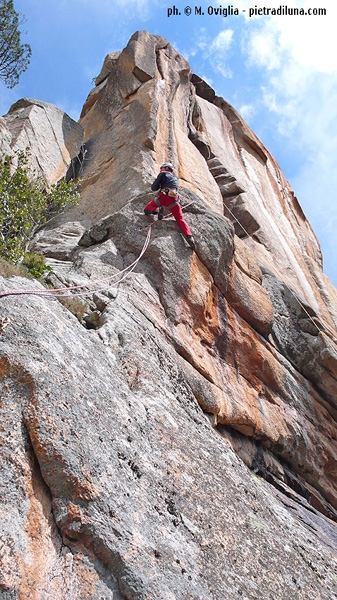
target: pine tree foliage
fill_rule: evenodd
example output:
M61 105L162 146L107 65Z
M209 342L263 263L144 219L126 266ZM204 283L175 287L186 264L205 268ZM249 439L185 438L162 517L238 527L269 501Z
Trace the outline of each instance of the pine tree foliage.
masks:
M9 88L13 88L19 81L20 76L28 67L31 54L31 49L29 45L21 43L21 34L19 27L25 22L25 18L19 13L15 11L14 7L13 0L0 0L0 80Z

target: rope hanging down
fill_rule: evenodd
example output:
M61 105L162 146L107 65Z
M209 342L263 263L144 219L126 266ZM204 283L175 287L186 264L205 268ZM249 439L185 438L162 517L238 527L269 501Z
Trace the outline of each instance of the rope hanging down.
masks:
M151 237L153 223L150 223L144 244L140 253L136 260L127 267L112 276L80 285L60 288L46 289L40 290L34 289L28 290L24 289L14 290L9 290L4 292L0 292L0 298L2 297L14 295L34 295L43 296L49 298L54 297L58 298L63 297L77 297L84 296L103 291L107 289L111 283L117 285L126 279L131 274L146 251L149 245ZM68 293L74 290L81 289L101 284L106 283L107 285L89 291L77 292L73 294ZM181 207L184 209L195 202L191 202ZM168 215L163 218L166 219L171 215Z
M0 292L0 298L2 297L14 295L35 295L47 297L49 298L54 297L58 298L63 297L76 297L88 295L106 290L112 282L117 285L127 278L135 268L149 246L153 224L151 223L148 228L147 235L144 244L140 253L136 260L127 267L112 276L102 279L93 281L85 284L63 288L45 289L41 290L33 289L29 290L23 289ZM72 294L68 292L79 289L87 288L91 286L96 286L103 283L107 284L102 287L97 288L89 291L79 292Z
M136 260L127 267L110 277L90 282L85 284L63 288L59 288L39 290L34 289L30 290L23 289L0 292L0 298L12 295L37 295L50 298L53 297L59 298L64 297L75 297L86 296L95 293L101 292L107 289L113 282L115 286L123 281L131 274L146 251L149 245L151 237L153 222L148 227L147 235L144 244L140 253ZM287 283L283 282L286 286L306 315L315 327L318 332L329 333L329 339L336 345L335 334L327 325L319 327L298 297ZM253 239L238 219L229 208L225 206L227 210L249 238ZM101 287L88 291L78 292L70 294L71 291L97 285L103 283L107 284ZM185 209L195 202L191 202L181 208ZM168 214L164 219L171 217Z

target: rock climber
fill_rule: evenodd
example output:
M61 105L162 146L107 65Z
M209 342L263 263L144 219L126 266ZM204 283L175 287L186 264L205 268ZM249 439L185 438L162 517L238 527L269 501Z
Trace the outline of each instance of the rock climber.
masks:
M184 218L179 198L177 194L178 180L173 174L173 167L171 163L165 162L160 166L160 172L150 188L154 191L160 190L157 197L149 202L144 208L144 212L146 215L157 214L160 221L163 217L163 212L164 208L168 208L175 219L182 232L191 248L194 250L195 246L194 238L190 229Z

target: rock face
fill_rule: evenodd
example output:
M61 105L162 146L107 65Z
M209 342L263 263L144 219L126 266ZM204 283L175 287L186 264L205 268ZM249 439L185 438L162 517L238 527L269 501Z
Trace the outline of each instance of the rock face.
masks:
M1 406L1 540L0 597L48 599L207 600L216 599L337 600L337 553L336 374L336 291L323 274L319 244L278 164L236 111L195 74L164 38L138 31L122 52L109 54L82 111L80 126L72 123L58 143L63 169L50 169L50 182L57 180L69 166L83 177L81 204L50 222L35 238L33 250L44 253L52 269L47 281L57 288L80 286L55 298L25 294L0 296L0 315L11 318L0 339ZM189 248L172 218L152 222L150 230L143 212L151 184L163 160L174 162L186 218L196 239L196 253ZM43 289L39 283L15 278L0 280L2 291ZM26 111L21 129L30 130L34 111L22 100L17 109ZM0 148L12 143L5 130ZM36 131L37 147L44 143ZM152 236L143 254L147 234Z
M0 156L12 155L16 151L25 151L28 147L30 152L29 166L34 176L40 176L46 181L47 185L53 184L66 174L72 159L79 155L83 137L82 127L58 108L48 103L24 98L12 105L7 115L1 118L0 127L1 142L0 147Z

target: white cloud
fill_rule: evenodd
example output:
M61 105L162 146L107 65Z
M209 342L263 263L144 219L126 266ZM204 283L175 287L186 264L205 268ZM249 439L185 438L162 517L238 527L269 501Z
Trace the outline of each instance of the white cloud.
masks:
M251 122L252 127L266 133L267 138L275 140L275 146L286 159L287 166L292 173L291 184L327 255L324 262L330 269L329 276L337 286L337 247L336 242L337 204L336 199L337 179L337 40L335 29L337 18L337 2L317 2L316 6L326 6L326 16L316 15L294 15L256 16L249 18L249 8L260 7L262 3L253 3L249 0L240 0L240 11L247 10L231 37L227 37L226 30L216 37L212 45L218 46L217 66L222 62L232 65L228 57L228 51L232 53L231 59L240 66L236 45L241 41L241 50L247 69L237 81L241 106L240 113ZM311 0L287 0L287 8L303 8L306 12L316 3ZM268 0L268 7L278 9L284 6L279 0ZM223 38L229 45L217 43Z
M211 52L224 52L228 51L232 44L233 40L233 30L229 29L227 29L220 32L213 41L210 48Z
M225 29L218 34L213 40L209 46L207 53L208 58L212 60L213 64L213 68L218 72L225 78L231 78L233 74L232 70L229 66L229 62L230 52L233 42L234 38L234 33L232 29Z
M242 116L245 120L247 120L251 118L256 112L256 109L254 105L250 104L243 104L243 105L239 107L238 111Z
M326 16L314 16L294 17L289 19L285 17L280 20L279 29L280 27L279 42L281 48L286 48L290 51L294 61L300 66L327 73L337 70L337 60L335 31L335 27L337 16L337 4L329 3ZM311 0L303 3L304 8L308 9L313 2Z
M320 240L324 238L324 246L330 254L326 263L332 265L332 252L336 265L337 257L335 238L335 230L337 219L337 208L334 200L337 186L337 51L335 25L337 18L337 3L327 8L328 16L279 16L246 20L246 33L242 45L250 69L257 69L262 80L261 87L263 102L269 113L269 120L277 130L278 134L288 139L287 144L295 152L297 148L303 158L297 173L291 182L300 201ZM307 10L312 4L311 0L293 1L294 6L302 6ZM337 284L337 268L333 278Z
M248 65L263 67L269 70L279 68L281 64L281 58L278 45L277 32L271 21L268 25L264 22L263 25L258 24L254 29L249 31L247 37L246 35L243 41L243 47L248 55Z
M273 68L279 66L281 57L276 54L287 52L299 66L316 70L322 72L334 72L337 68L337 60L335 27L337 16L337 3L329 3L326 15L289 16L291 15L262 16L249 19L245 22L251 29L249 54L252 61L258 62L268 68ZM303 8L305 11L309 11L313 0L288 0L287 7ZM278 0L268 0L268 6L281 6Z

